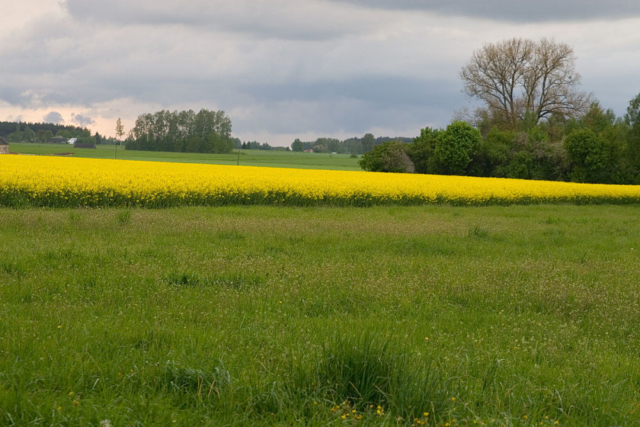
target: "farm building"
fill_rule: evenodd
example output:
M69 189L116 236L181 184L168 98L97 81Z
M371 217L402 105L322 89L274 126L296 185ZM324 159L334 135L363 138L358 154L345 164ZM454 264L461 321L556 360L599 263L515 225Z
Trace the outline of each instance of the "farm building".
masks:
M406 173L415 173L415 165L413 162L406 153L402 153L401 159L401 163L404 164L404 165L406 169Z
M2 137L0 137L0 154L9 154L9 145L7 141Z

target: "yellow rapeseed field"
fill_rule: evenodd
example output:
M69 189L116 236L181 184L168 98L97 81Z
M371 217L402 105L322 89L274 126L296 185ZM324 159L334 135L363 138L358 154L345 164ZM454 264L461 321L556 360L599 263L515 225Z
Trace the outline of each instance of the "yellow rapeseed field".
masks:
M469 205L547 203L640 203L640 186L600 185L490 178L357 172L169 163L134 161L4 155L0 157L0 206L126 206L159 207L191 205L266 204L289 205L346 205L363 206L381 204L421 204L448 203L456 205Z

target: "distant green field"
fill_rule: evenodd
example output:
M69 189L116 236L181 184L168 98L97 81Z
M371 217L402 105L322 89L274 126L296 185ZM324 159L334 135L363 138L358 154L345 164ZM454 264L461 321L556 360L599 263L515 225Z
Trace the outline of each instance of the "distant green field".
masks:
M234 165L239 164L246 166L257 166L291 168L343 170L361 170L358 164L358 159L351 158L349 154L337 154L303 153L279 151L237 150L232 154L212 154L136 151L129 151L118 148L117 159L171 162ZM74 157L95 158L116 158L115 146L109 145L99 146L95 149L83 149L64 144L11 143L9 150L13 153L47 155L53 154L72 153Z

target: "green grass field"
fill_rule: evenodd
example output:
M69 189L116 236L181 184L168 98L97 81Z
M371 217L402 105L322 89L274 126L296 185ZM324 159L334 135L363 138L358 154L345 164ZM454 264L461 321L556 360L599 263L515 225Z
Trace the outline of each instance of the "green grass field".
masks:
M630 426L640 424L640 206L547 206L481 207L483 208L422 207L318 208L238 207L153 210L79 209L0 209L0 425L163 425L361 425Z
M338 154L306 153L279 151L237 150L232 154L213 154L158 152L151 152L119 149L116 155L116 147L111 145L98 145L96 149L87 149L75 148L71 145L61 144L10 143L10 151L14 153L27 154L47 155L65 153L72 153L74 157L99 158L114 158L117 154L117 159L171 162L196 163L230 165L240 164L246 166L257 166L291 168L345 170L361 170L357 158L350 158L350 154Z

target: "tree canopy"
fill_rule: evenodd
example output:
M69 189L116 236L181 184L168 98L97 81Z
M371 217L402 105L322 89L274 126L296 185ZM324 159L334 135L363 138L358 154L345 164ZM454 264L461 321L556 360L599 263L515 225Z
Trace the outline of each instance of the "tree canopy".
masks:
M514 38L502 42L485 44L482 48L474 52L470 60L461 70L460 76L464 83L464 91L468 96L484 101L486 109L494 120L516 128L518 121L529 120L535 125L542 119L557 116L565 118L581 117L587 111L592 101L589 95L578 90L581 77L575 70L575 56L573 50L569 45L544 38L537 42L528 39Z
M180 112L176 111L172 112L164 110L151 114L144 114L139 116L126 142L126 149L133 150L190 152L213 153L231 153L235 145L231 137L232 122L223 111L211 111L203 109L196 113L192 110Z

